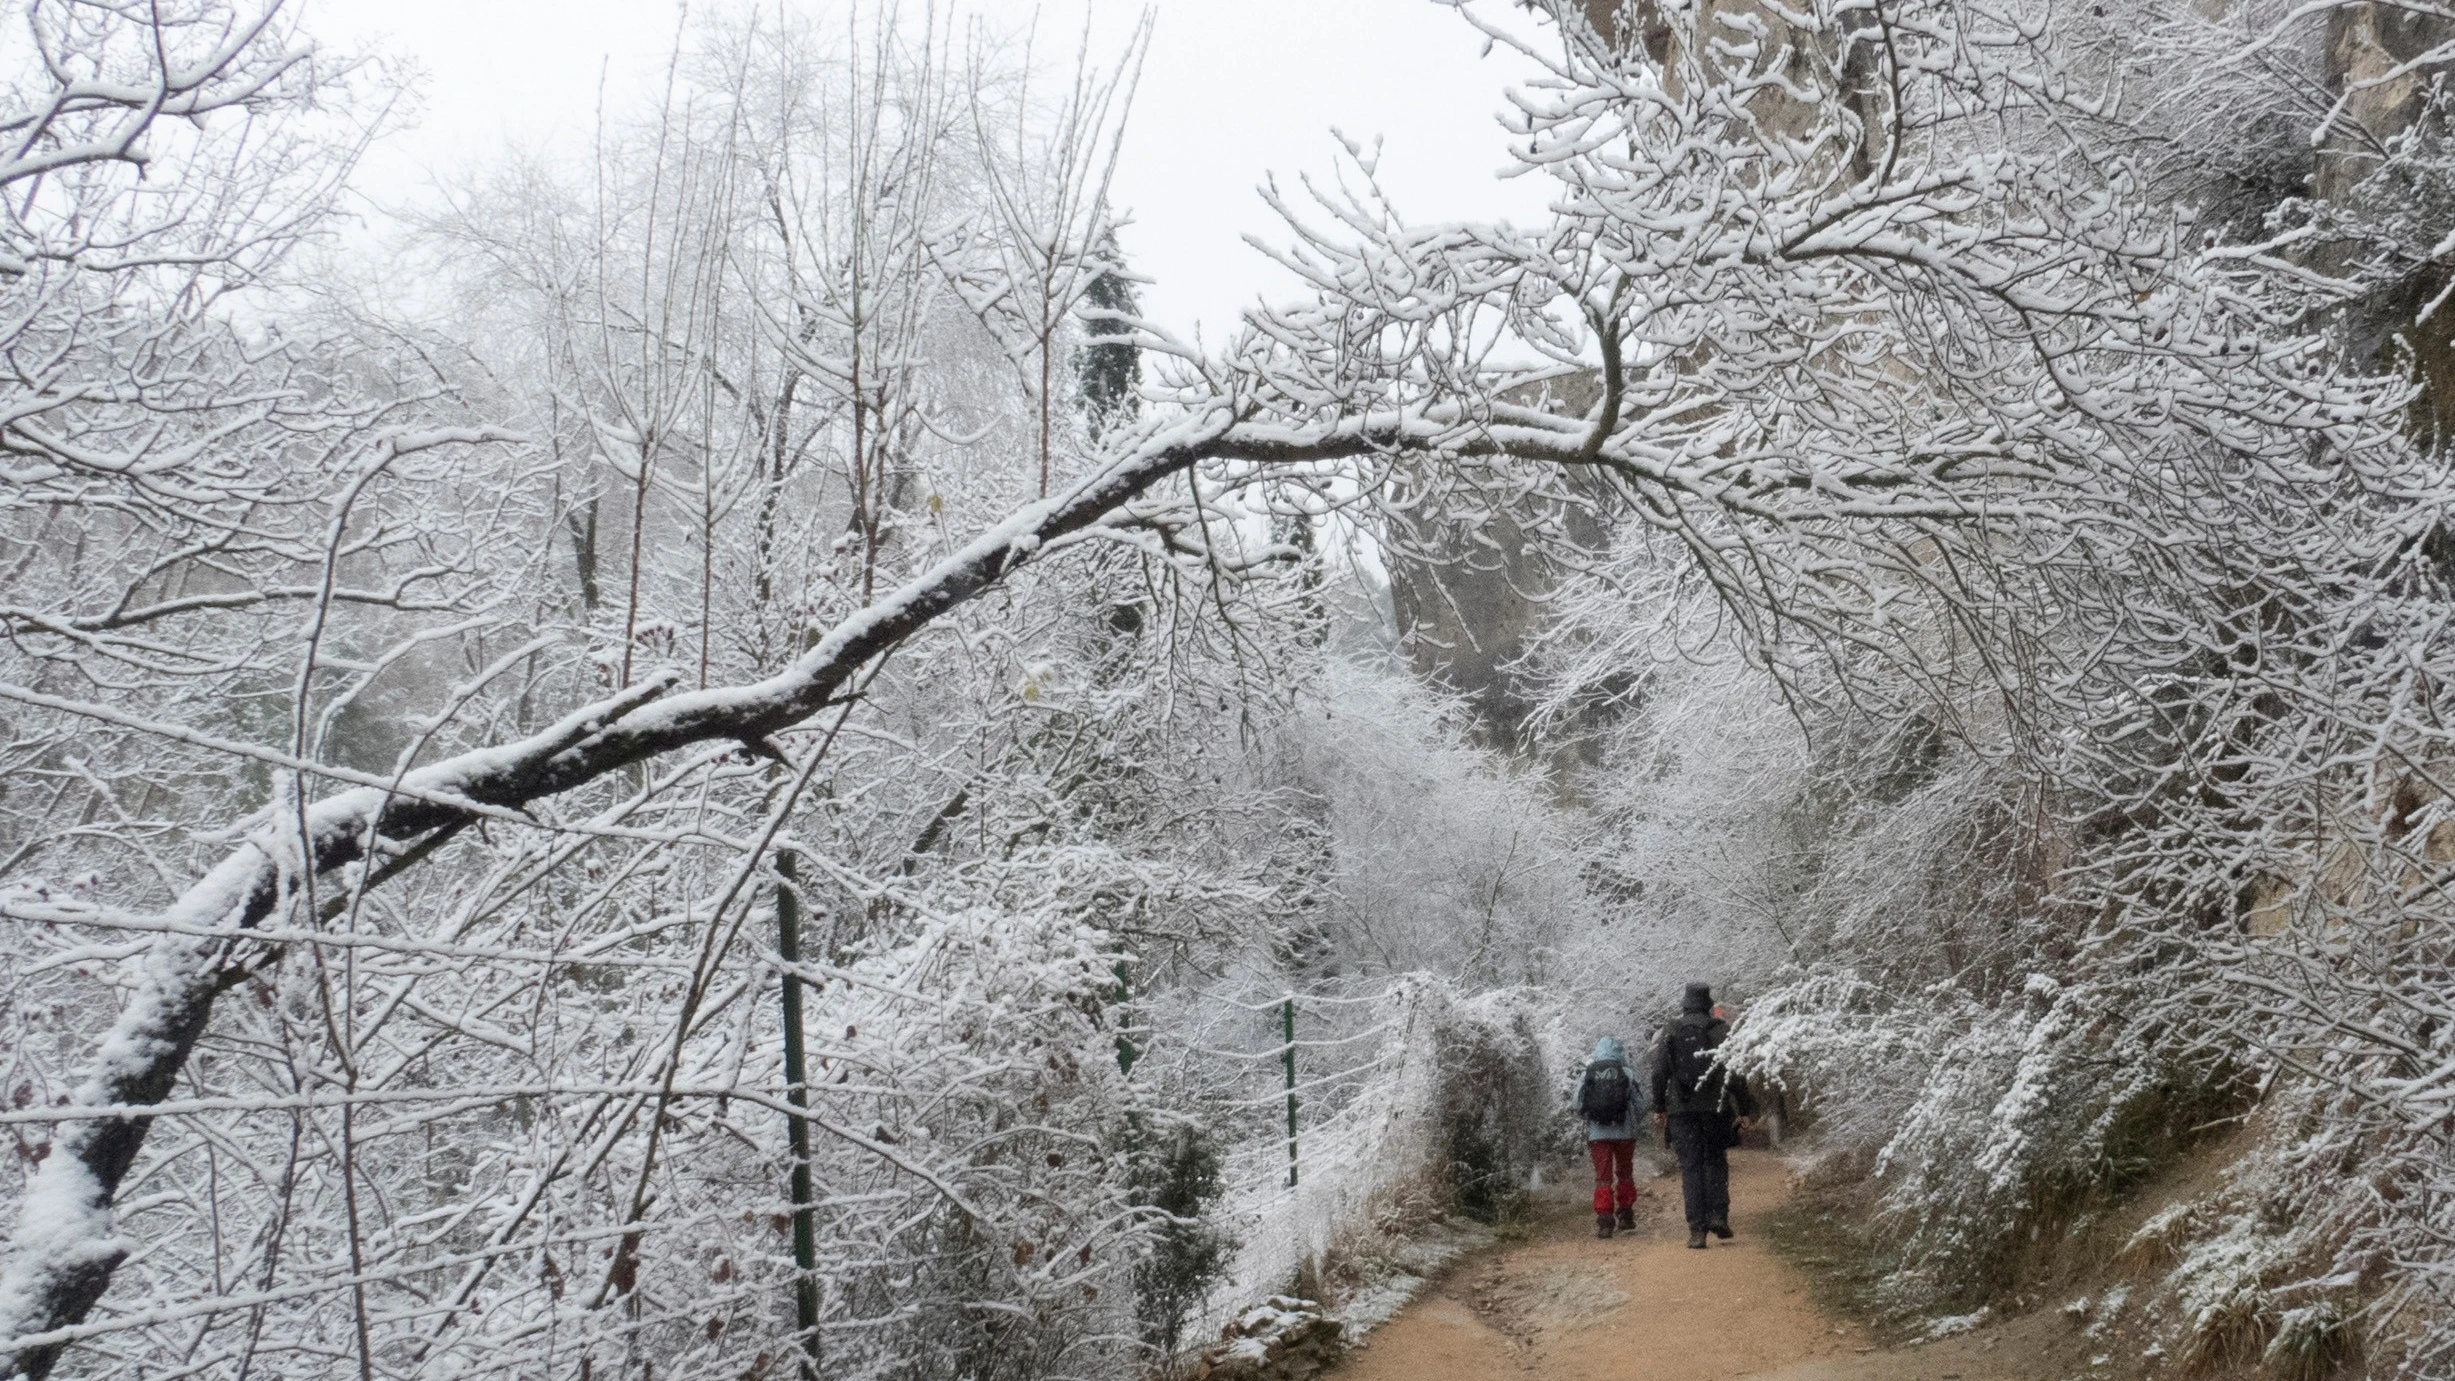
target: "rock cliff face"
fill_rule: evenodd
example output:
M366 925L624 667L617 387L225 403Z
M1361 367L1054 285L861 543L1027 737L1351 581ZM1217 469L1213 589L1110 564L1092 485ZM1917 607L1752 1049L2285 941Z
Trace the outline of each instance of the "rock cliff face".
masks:
M1392 607L1411 665L1420 677L1467 698L1480 735L1492 748L1525 750L1524 729L1538 690L1520 663L1566 570L1561 558L1577 549L1599 550L1608 532L1593 510L1580 504L1526 496L1459 517L1460 508L1445 505L1439 514L1418 510L1401 519L1386 558L1391 584ZM1529 397L1524 402L1581 410L1593 408L1601 396L1598 378L1569 378L1543 385L1549 399ZM1598 482L1592 499L1606 499Z
M2441 245L2428 243L2443 232L2443 189L2390 168L2391 154L2428 159L2447 142L2446 111L2434 93L2448 71L2447 53L2455 41L2455 18L2389 4L2355 3L2328 10L2322 42L2323 74L2334 107L2317 139L2310 192L2356 231L2348 243L2320 251L2320 266L2338 272L2367 257L2377 285L2347 323L2353 347L2385 368L2413 367L2424 392L2413 410L2416 430L2442 438L2455 434L2455 318L2439 300L2452 282Z
M1533 538L1531 514L1502 512L1474 525L1444 522L1420 524L1440 530L1415 534L1419 555L1391 563L1392 601L1413 670L1428 681L1467 698L1480 735L1490 747L1519 748L1524 723L1533 706L1535 689L1515 663L1526 651L1557 577Z
M2324 41L2325 70L2330 92L2342 102L2338 117L2324 134L2313 191L2323 200L2339 203L2355 195L2360 183L2379 165L2378 152L2387 142L2412 130L2425 114L2431 83L2441 66L2429 56L2455 38L2455 19L2391 5L2357 2L2328 11Z
M1505 503L1428 505L1397 524L1387 556L1393 612L1412 666L1419 676L1468 700L1479 735L1489 747L1546 760L1566 788L1583 760L1573 724L1564 738L1538 745L1526 733L1540 691L1523 660L1566 573L1584 552L1600 552L1609 537L1605 515L1617 501L1610 482L1598 473L1567 475L1571 500L1526 496ZM1681 59L1673 29L1663 21L1656 0L1581 0L1584 18L1609 46L1641 43L1652 62L1677 70ZM1557 412L1597 414L1604 394L1598 374L1553 380L1512 401ZM1784 30L1784 15L1760 0L1702 0L1707 8ZM1784 117L1781 96L1760 94L1759 105L1778 124Z

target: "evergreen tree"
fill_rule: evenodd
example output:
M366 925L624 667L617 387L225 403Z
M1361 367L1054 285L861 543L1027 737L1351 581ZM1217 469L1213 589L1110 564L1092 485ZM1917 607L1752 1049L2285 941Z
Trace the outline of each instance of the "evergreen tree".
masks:
M1139 415L1140 349L1135 343L1111 338L1121 333L1121 324L1110 314L1139 315L1138 299L1112 230L1103 234L1097 254L1101 267L1085 291L1082 311L1087 333L1094 338L1078 352L1075 366L1088 428L1095 441L1114 421Z

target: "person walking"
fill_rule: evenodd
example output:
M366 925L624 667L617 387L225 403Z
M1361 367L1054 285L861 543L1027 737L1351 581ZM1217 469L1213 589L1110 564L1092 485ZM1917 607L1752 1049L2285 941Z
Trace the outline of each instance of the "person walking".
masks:
M1728 1152L1756 1110L1744 1080L1734 1079L1714 1055L1729 1029L1717 1014L1709 985L1691 982L1683 994L1681 1012L1667 1028L1654 1054L1649 1081L1655 1117L1681 1166L1685 1215L1692 1249L1706 1248L1708 1234L1727 1240L1731 1237Z
M1615 1036L1598 1038L1576 1093L1576 1109L1586 1122L1587 1140L1595 1178L1593 1198L1597 1236L1608 1239L1616 1229L1634 1229L1634 1203L1638 1195L1634 1172L1635 1140L1644 1110L1643 1092L1629 1064L1624 1043Z

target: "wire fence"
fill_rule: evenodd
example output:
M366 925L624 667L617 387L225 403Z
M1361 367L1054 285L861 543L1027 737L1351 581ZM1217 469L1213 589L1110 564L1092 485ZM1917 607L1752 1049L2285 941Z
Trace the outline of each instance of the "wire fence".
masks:
M1464 995L1440 979L1413 975L1364 983L1326 984L1272 996L1258 987L1205 991L1189 1006L1181 1033L1154 1046L1224 1142L1222 1196L1215 1213L1235 1233L1236 1249L1188 1332L1207 1337L1245 1306L1267 1295L1322 1288L1324 1272L1378 1241L1401 1215L1448 1212L1481 1180L1496 1179L1504 1195L1521 1187L1544 1134L1550 1074L1531 1015L1515 994Z

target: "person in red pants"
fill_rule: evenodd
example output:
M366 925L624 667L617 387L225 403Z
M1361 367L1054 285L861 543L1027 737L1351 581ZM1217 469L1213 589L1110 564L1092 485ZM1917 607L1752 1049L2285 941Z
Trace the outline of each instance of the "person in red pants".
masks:
M1606 1036L1599 1038L1576 1091L1576 1109L1586 1122L1587 1140L1595 1176L1593 1203L1598 1238L1610 1238L1616 1229L1634 1228L1634 1204L1639 1192L1634 1175L1635 1140L1644 1112L1644 1092L1628 1063L1625 1045L1618 1037Z

